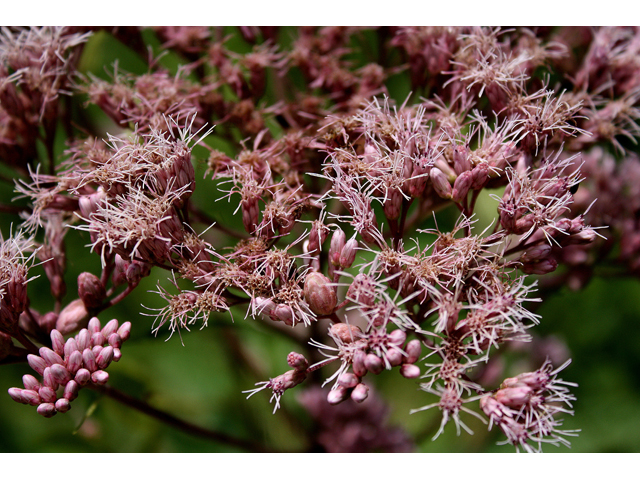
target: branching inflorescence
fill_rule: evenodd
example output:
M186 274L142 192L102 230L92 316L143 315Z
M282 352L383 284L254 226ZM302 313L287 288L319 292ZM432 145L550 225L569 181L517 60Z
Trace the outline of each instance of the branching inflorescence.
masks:
M497 390L484 377L512 342L526 342L541 318L531 310L540 275L563 279L575 289L587 283L597 259L611 250L611 241L621 238L620 262L636 273L640 269L637 196L638 157L627 151L638 136L638 56L625 60L640 37L639 30L604 28L585 31L582 57L572 52L567 29L395 28L376 31L383 51L378 62L355 65L346 59L361 28L300 28L289 52L280 50L274 30L244 27L239 31L254 49L244 55L230 50L224 38L205 28L157 28L156 35L186 62L173 74L154 58L146 75L123 73L116 64L109 81L75 71L89 33L67 29L4 29L0 38L0 159L20 173L15 190L31 204L21 212L23 226L3 241L0 253L0 359L25 359L43 380L25 374L23 387L8 390L14 400L36 406L43 417L67 411L82 385L107 383L106 365L119 359L132 323L143 329L144 318L101 326L96 316L127 297L155 267L169 274L156 288L166 306L151 310L153 332L181 332L196 324L205 327L211 314L238 311L278 332L293 332L302 352L286 357L291 370L256 385L248 396L270 389L275 414L287 390L304 384L326 383L326 403L366 402L378 374L390 369L419 384L428 399L412 413L438 407L442 415L438 436L449 422L471 433L465 419L473 417L501 430L517 449L537 452L544 443L569 446L560 415L571 414L572 384L557 378L567 359L547 359L539 369L505 379ZM66 299L64 236L79 232L90 239L88 248L101 259L101 271L80 273L76 300ZM114 122L110 136L91 126L79 133L71 120L71 101L84 94ZM33 309L26 291L34 259L41 260L55 305L45 314ZM406 75L416 92L397 104L384 83L391 75ZM214 222L211 210L228 202L238 221L233 226ZM197 184L216 191L217 204L198 204L192 197ZM58 122L67 129L67 149L58 157L52 142ZM314 387L299 398L312 414L321 410ZM207 151L205 179L196 182L195 158ZM493 218L478 212L478 204L493 205ZM211 137L231 146L223 152L212 147ZM46 147L44 159L31 147L39 141ZM304 78L304 88L295 88L291 73ZM137 30L122 29L114 34L136 38ZM610 224L609 239L596 232ZM276 88L265 80L277 71ZM613 213L608 199L621 205ZM558 80L556 71L574 80ZM613 154L627 155L617 164Z

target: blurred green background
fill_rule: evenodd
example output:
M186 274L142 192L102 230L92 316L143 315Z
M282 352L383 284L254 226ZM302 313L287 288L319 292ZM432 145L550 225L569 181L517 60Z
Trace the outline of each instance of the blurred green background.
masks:
M183 419L236 437L256 439L281 451L301 451L307 447L302 429L312 422L296 401L297 389L286 392L282 400L287 410L273 414L268 392L261 392L247 401L242 391L251 389L255 383L287 371L286 355L297 347L289 338L279 336L245 316L242 309L234 311L234 322L229 315L212 315L207 328L183 332L184 347L177 335L167 341L167 332L162 330L156 338L151 332L152 317L141 316L142 306L161 308L163 300L147 291L155 290L157 282L168 288L165 272L154 272L142 281L135 294L100 316L103 323L112 318L133 322L132 336L123 347L123 359L109 367L111 385ZM575 293L564 287L548 297L536 312L542 316L541 324L532 331L539 336L553 335L565 343L574 362L559 376L576 384L575 416L566 418L564 428L582 430L579 436L572 439L572 452L640 452L640 338L640 282L636 279L595 279L583 290ZM21 386L21 376L32 372L26 364L0 366L0 452L217 452L240 451L232 447L188 435L91 391L83 389L69 412L47 420L36 413L35 408L16 403L5 393L9 387ZM434 443L431 439L441 421L438 409L409 415L410 410L433 402L433 398L419 390L417 381L403 379L395 370L371 379L390 406L390 423L402 426L416 439L418 452L512 452L514 447L495 445L504 436L495 429L491 432L472 416L462 417L475 433L456 436L452 423ZM144 74L146 65L138 56L103 30L90 39L80 63L80 71L108 78L109 67L117 58L120 70ZM83 271L99 271L99 257L87 253L88 236L73 231L68 238L67 301L75 298L76 278ZM213 203L219 195L210 180L202 180L204 169L202 162L197 164L195 201L214 213L218 221L241 228L239 217L233 218L227 204ZM45 311L51 308L47 283L43 276L28 285L33 307ZM264 374L260 379L246 373L231 346L237 342ZM391 96L402 102L408 93L408 79L399 74L388 81ZM14 196L10 184L0 185L0 202L9 203ZM18 224L18 218L2 214L2 232L6 239L11 223ZM215 132L208 143L233 155L233 147L215 141ZM167 67L174 70L181 59L169 55L162 60ZM495 212L495 205L488 198L483 206L489 216ZM105 120L94 108L87 111L97 123ZM150 31L144 37L157 49L159 44ZM545 447L546 452L568 452L566 448ZM236 42L239 52L247 47L240 41ZM74 108L83 109L80 98ZM64 147L62 140L57 146L60 153ZM31 271L42 274L41 266Z

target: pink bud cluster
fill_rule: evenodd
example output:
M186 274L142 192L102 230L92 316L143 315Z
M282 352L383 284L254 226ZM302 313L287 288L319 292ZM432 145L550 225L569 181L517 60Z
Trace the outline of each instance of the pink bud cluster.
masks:
M38 414L49 418L59 412L64 413L70 409L70 404L77 396L80 388L90 383L101 385L108 383L109 375L105 370L112 361L118 362L122 355L120 350L123 342L130 337L131 322L126 322L120 326L115 318L102 327L97 317L92 317L86 329L82 329L77 335L65 341L63 336L56 328L51 331L52 348L41 347L38 355L29 354L27 360L32 369L42 376L42 382L31 375L23 375L24 389L14 387L8 390L9 395L17 402L37 406Z
M539 450L542 443L563 444L568 446L568 441L563 437L573 435L575 432L559 430L562 422L554 417L555 414L567 411L563 403L570 407L575 397L569 393L567 386L578 386L575 384L557 379L557 374L571 362L567 362L553 372L551 362L547 360L539 370L525 373L504 380L500 388L492 394L481 398L480 407L490 420L490 427L495 424L499 426L514 446L530 451Z

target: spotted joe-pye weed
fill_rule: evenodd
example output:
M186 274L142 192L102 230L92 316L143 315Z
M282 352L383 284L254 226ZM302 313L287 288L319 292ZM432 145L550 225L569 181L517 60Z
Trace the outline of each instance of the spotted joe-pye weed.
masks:
M281 46L277 28L240 27L237 31L249 47L245 53L234 52L219 28L159 27L152 33L184 63L174 72L146 53L140 28L120 28L109 33L145 55L149 73L134 75L113 66L107 81L77 69L93 31L81 28L3 28L0 37L0 159L15 172L15 190L28 205L16 208L22 220L2 241L0 252L0 361L26 362L37 375L25 374L22 387L8 389L12 399L35 407L44 418L68 411L83 385L109 393L107 366L122 357L121 347L134 327L170 337L207 324L211 314L261 323L297 341L300 347L285 358L290 369L245 389L252 402L271 400L275 413L288 402L300 402L317 424L309 433L326 451L411 450L410 437L385 423L385 405L375 390L375 377L390 369L419 386L425 400L410 412L438 409L442 417L434 439L451 423L459 435L472 417L500 431L517 450L540 451L543 445L567 446L574 431L563 429L563 415L572 414L573 384L560 379L570 360L549 357L530 371L504 379L502 358L510 345L529 341L541 318L534 311L538 281L547 289L564 283L578 290L593 276L593 266L619 242L619 261L630 273L640 270L637 188L638 158L631 150L639 134L640 32L634 28L402 28L366 29L351 27L299 28L291 45ZM101 324L97 316L133 293L154 268L168 273L155 290L165 304ZM100 258L100 271L80 273L72 300L67 297L65 237L84 234L90 251ZM52 308L43 313L30 305L28 285L34 265L41 265L51 288ZM98 108L112 121L109 133L91 122L78 126L73 107L81 100ZM366 32L379 40L380 56L362 66L352 61L358 39ZM399 103L389 97L387 81L402 74L416 92ZM200 205L191 197L199 185L217 189L219 204ZM212 221L220 205L230 204L240 228ZM66 132L66 148L60 156L53 147L58 130ZM196 181L196 161L207 161L205 177ZM493 218L477 214L480 203L492 205ZM222 139L231 147L225 152L213 148L211 139ZM297 397L286 392L294 388L304 392Z

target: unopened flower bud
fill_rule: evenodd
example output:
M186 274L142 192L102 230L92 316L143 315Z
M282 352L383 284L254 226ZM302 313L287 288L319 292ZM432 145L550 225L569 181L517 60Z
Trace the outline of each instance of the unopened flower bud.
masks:
M545 258L550 254L552 247L548 243L544 243L529 248L524 252L520 259L524 263L528 263L533 261L537 261L541 260Z
M478 190L482 189L486 185L488 181L490 176L490 172L489 167L486 163L480 163L471 170L472 178L471 188L474 190Z
M103 385L107 383L109 378L109 374L106 372L102 370L97 370L91 375L91 379L93 383L100 385Z
M91 372L84 368L80 368L77 372L74 378L75 382L76 382L80 385L85 385L91 378Z
M343 386L339 386L329 392L327 396L327 400L329 404L334 405L339 404L347 398L349 394L349 390Z
M117 333L119 335L123 342L127 340L129 338L132 324L130 323L132 322L125 322L118 328Z
M137 285L142 278L148 276L150 272L150 267L145 263L133 260L127 268L126 275L127 282L131 285Z
M353 238L346 242L346 243L340 254L339 261L339 266L344 269L351 267L351 266L355 260L358 243L356 239Z
M510 408L518 408L528 403L534 393L532 388L525 386L520 387L513 387L500 389L495 393L494 397L497 401Z
M591 243L595 240L597 235L593 229L589 228L586 228L581 231L577 233L571 235L567 238L565 243L569 245L585 245Z
M397 329L392 331L389 335L389 339L393 344L397 345L401 345L406 339L406 334L403 330Z
M65 343L64 338L60 332L55 329L51 331L50 336L52 343L52 347L55 352L59 355L63 355L64 351Z
M56 324L56 329L63 335L76 331L86 325L89 317L88 313L83 301L80 299L76 299L69 303L59 314Z
M96 370L97 370L97 366L96 362L95 355L91 349L87 348L82 353L84 366L90 371L92 372Z
M387 360L392 367L398 366L402 364L404 359L404 356L401 350L396 348L389 348L386 353L385 356Z
M27 357L28 362L31 368L39 374L43 376L45 368L47 368L47 364L44 359L38 356L32 354L28 354Z
M335 323L330 328L330 335L339 339L342 343L346 344L351 343L361 337L362 332L360 328L357 326L344 323Z
M103 302L106 297L106 291L104 286L98 277L88 272L82 272L78 278L78 295L88 309L94 309L99 307Z
M461 203L466 197L472 184L472 173L469 171L465 171L457 177L453 187L452 194L452 200L457 203Z
M62 365L57 364L51 366L50 369L52 375L55 381L60 385L66 385L67 382L71 380L72 377L69 371Z
M434 189L439 196L446 199L450 199L452 195L452 188L446 176L439 168L433 167L430 171L430 176Z
M296 370L303 370L301 371L307 370L309 364L306 358L301 354L294 352L290 352L287 357L287 364Z
M112 333L108 338L108 344L115 348L120 348L122 344L122 340L119 334L117 333Z
M102 349L96 358L96 362L99 368L104 369L110 364L113 359L114 350L112 346L107 346Z
M41 385L39 381L34 377L31 375L27 375L22 376L23 380L23 383L25 387L25 389L37 391L40 389Z
M381 358L376 355L372 353L368 353L365 358L364 363L367 370L377 375L377 374L381 373L384 369L384 364Z
M8 393L11 398L16 402L25 404L28 403L26 399L22 394L23 393L23 389L22 389L14 387L8 389Z
M75 375L80 368L81 368L83 364L83 359L82 354L79 350L74 350L67 358L67 369L71 374Z
M353 356L353 360L352 367L354 373L359 377L363 377L367 373L367 369L365 365L366 353L361 350L357 350Z
M459 175L470 170L472 166L469 157L469 147L465 145L458 145L453 148L453 157L454 169L457 175Z
M113 362L117 362L121 359L122 355L121 350L118 348L114 348L114 353Z
M557 261L552 258L547 258L538 262L530 263L526 263L520 266L520 270L527 274L531 274L542 275L555 271L557 267Z
M405 347L405 351L407 355L405 363L409 364L413 364L419 360L421 354L422 346L420 340L414 339L407 343Z
M294 316L292 308L288 305L284 304L278 304L274 310L273 317L277 320L282 322L289 326L293 326L295 321L293 320Z
M337 303L337 297L333 288L330 284L330 280L322 274L318 272L311 272L305 277L304 290L304 297L311 310L318 315L330 315L334 310Z
M55 407L58 412L63 413L67 412L70 408L70 404L69 400L65 398L60 398L62 399L58 399L55 403Z
M43 386L50 388L55 391L58 387L59 385L55 378L54 377L51 370L51 367L47 367L44 371L43 376Z
M106 339L102 333L103 332L97 332L92 335L91 340L91 344L95 346L100 346L104 345L105 342L106 344Z
M39 350L40 357L45 360L48 366L56 364L63 364L64 362L61 356L52 350L46 347L41 347Z
M110 335L114 333L118 330L119 323L117 319L112 319L103 327L102 332L105 338L109 338Z
M400 374L404 377L408 379L412 379L419 378L421 373L419 368L416 364L404 363L400 368Z
M360 381L356 375L352 373L344 373L338 377L338 381L337 379L338 384L346 388L354 388Z
M79 386L77 382L74 380L70 380L65 387L63 396L67 399L67 400L72 401L78 396Z
M91 346L91 333L85 328L83 328L76 337L78 351L79 349L80 353Z
M346 243L346 235L342 229L338 228L332 236L331 241L329 253L329 259L334 266L339 266L340 264L339 260L342 250Z
M352 390L351 395L352 400L356 402L356 403L360 403L364 401L368 396L369 391L369 387L362 383L360 383Z
M101 324L98 318L96 317L92 317L89 321L88 326L87 324L87 329L91 335L92 335L101 331Z
M57 398L54 389L51 388L46 386L43 386L39 391L38 393L43 402L51 403L55 402Z
M49 418L55 415L57 412L53 403L41 403L37 408L37 413L41 415L46 418Z

